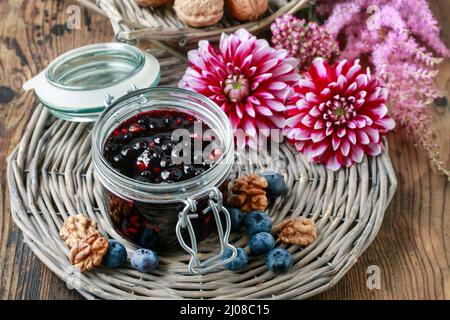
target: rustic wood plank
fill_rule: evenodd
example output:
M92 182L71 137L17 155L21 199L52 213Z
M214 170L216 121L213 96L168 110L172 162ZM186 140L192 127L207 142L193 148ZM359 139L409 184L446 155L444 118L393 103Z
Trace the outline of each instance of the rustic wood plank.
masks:
M5 182L6 157L17 144L32 113L35 100L33 93L23 93L20 88L24 81L39 71L59 54L69 49L90 43L115 40L108 21L100 15L83 10L81 29L69 32L63 27L67 18L66 8L74 3L70 1L16 0L5 0L0 2L0 92L0 197L0 299L81 299L80 295L72 291L36 258L24 243L22 235L10 218L9 196ZM391 155L399 181L398 190L386 215L378 237L347 275L335 287L315 298L324 299L450 299L450 235L450 197L449 182L432 168L421 149L414 147L406 138L402 129L389 136ZM443 29L441 34L450 47L450 2L446 0L432 0L431 6ZM382 279L380 290L369 290L366 286L366 270L371 265L380 266ZM438 130L443 140L443 154L449 158L450 142L448 138L449 111L444 116L438 117ZM443 89L450 91L450 62L442 66L441 82Z
M115 41L108 19L81 8L81 29L70 31L65 28L67 16L66 8L76 2L68 1L44 1L40 0L28 1L8 0L0 3L0 77L0 151L0 170L1 174L0 197L1 210L0 215L0 299L80 299L80 295L71 290L33 255L30 249L24 244L22 235L10 218L9 197L5 181L6 157L13 149L20 139L25 126L33 111L35 100L33 93L25 93L21 91L21 86L24 81L44 68L50 61L63 52L76 47L96 42Z

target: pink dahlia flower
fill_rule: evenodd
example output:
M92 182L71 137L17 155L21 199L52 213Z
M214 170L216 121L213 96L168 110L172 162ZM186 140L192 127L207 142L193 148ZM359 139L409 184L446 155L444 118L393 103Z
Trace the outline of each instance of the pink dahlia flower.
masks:
M296 104L287 107L286 116L288 117L284 133L289 140L296 145L297 149L305 154L310 161L324 163L326 167L332 170L337 170L344 166L348 167L352 164L361 162L364 154L375 156L381 153L382 136L395 127L395 123L387 114L388 109L385 104L387 97L387 90L379 85L378 81L371 76L369 68L365 73L357 60L353 63L343 60L333 66L328 65L322 58L314 59L308 72L304 74L304 78L299 81L299 85L296 89L298 95Z
M271 129L282 129L285 125L285 103L290 99L294 92L293 88L297 83L300 77L296 70L297 60L288 56L287 51L271 48L266 40L258 39L243 28L230 35L222 34L217 52L208 41L203 40L199 42L199 48L188 53L189 66L178 86L194 91L204 95L218 104L227 114L234 129L242 129L245 133L244 139L237 139L238 147L242 147L246 144L255 149L258 144L258 132L268 136Z

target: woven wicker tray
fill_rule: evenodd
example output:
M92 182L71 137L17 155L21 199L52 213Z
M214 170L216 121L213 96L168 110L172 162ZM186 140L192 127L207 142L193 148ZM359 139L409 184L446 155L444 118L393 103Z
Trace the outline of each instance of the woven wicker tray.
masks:
M193 28L186 26L183 22L179 20L175 12L171 7L154 8L145 8L138 6L134 0L75 0L79 3L107 17L110 21L114 30L117 39L121 41L130 41L138 39L146 39L154 41L177 41L181 45L202 39L207 40L218 40L222 32L231 33L240 28L244 28L253 33L267 29L276 18L286 13L293 14L302 9L311 5L315 1L311 0L270 0L267 12L258 20L254 22L242 23L231 17L226 10L222 19L216 24L210 27L204 28Z
M25 241L40 260L60 278L87 298L119 299L204 298L234 299L265 298L285 299L310 297L330 288L340 280L375 238L382 222L385 210L396 189L396 178L385 147L381 155L374 158L365 158L362 163L334 173L321 166L308 163L304 157L288 145L282 145L278 162L272 161L270 155L262 155L235 168L233 176L270 169L283 173L287 179L289 193L270 205L268 211L275 224L289 216L306 216L315 220L318 228L318 238L309 246L304 249L294 246L286 246L294 257L294 266L288 274L275 275L266 269L263 257L252 257L248 268L237 273L225 270L201 276L187 274L187 265L190 257L181 250L160 255L161 263L157 271L146 274L133 270L129 266L118 269L101 268L82 274L68 262L68 251L57 232L67 216L82 212L98 222L101 231L113 238L120 238L109 225L101 200L100 186L93 173L90 152L90 136L91 124L68 122L54 118L40 104L36 109L20 143L8 158L7 178L11 196L12 217L23 233ZM161 62L162 74L161 85L175 85L185 68L185 61L167 55L164 50L156 49L151 51ZM205 254L218 251L218 241L216 236L211 236L200 243L200 250ZM249 239L243 234L233 234L230 241L237 246L244 247Z

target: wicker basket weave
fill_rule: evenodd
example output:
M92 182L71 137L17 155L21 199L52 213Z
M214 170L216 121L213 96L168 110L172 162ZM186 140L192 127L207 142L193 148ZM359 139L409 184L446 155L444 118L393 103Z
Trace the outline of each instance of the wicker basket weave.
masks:
M260 155L241 166L236 165L233 176L268 169L282 172L287 180L289 194L272 203L268 211L275 224L287 217L306 216L315 220L318 230L318 238L309 246L304 249L294 246L286 246L294 257L294 266L288 274L277 276L267 270L261 257L251 258L248 268L237 273L225 270L205 275L191 275L187 273L188 255L181 250L160 255L161 263L157 271L146 274L133 270L128 266L118 269L99 268L91 272L81 273L68 262L69 252L57 233L64 219L81 211L98 222L100 230L113 238L120 238L110 226L101 200L100 185L93 174L90 151L90 136L91 124L68 122L54 118L40 104L33 115L20 143L8 159L7 178L11 196L12 217L22 231L26 242L41 261L72 288L76 289L86 298L120 299L237 298L269 298L282 299L311 297L331 287L339 281L374 239L381 225L385 210L396 189L396 178L385 147L381 155L374 158L365 158L362 163L334 173L321 166L308 163L303 156L288 145L281 146L278 162L272 161L270 155ZM186 63L160 49L155 49L150 51L160 60L162 68L161 85L174 85L182 75ZM200 249L205 254L218 251L218 237L211 236L200 244ZM230 241L240 247L245 246L249 238L242 234L233 234Z
M76 0L81 4L109 18L115 33L118 40L123 41L130 41L138 39L144 39L160 41L177 41L181 44L188 42L194 42L200 39L211 40L218 40L222 32L231 33L242 27L253 33L266 29L278 17L285 13L292 14L303 8L310 6L313 1L309 0L269 0L269 10L257 21L243 24L233 18L225 11L224 17L215 25L207 28L192 28L188 27L181 21L177 17L173 9L169 7L157 8L144 8L137 5L134 0Z

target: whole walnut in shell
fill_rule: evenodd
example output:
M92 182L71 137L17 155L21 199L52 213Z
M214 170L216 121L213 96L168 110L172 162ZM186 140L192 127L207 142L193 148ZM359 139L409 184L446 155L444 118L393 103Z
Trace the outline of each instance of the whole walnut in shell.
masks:
M135 1L139 6L146 7L157 7L170 4L173 4L174 0L135 0Z
M242 212L247 213L254 210L259 210L261 211L266 209L268 204L268 200L264 189L268 187L267 181L265 178L255 174L244 176L235 181L231 189L232 193L228 202L229 206L241 208Z
M174 9L179 19L185 23L189 26L194 27L202 27L214 25L216 23L222 18L224 10L224 0L175 0Z
M317 229L313 220L307 218L301 217L297 217L295 220L287 219L280 224L280 229L279 238L282 242L296 245L301 246L306 246L312 243L316 239L317 235Z
M267 11L268 7L268 0L226 0L226 5L230 14L236 19L240 21L254 21L258 19L263 13Z

